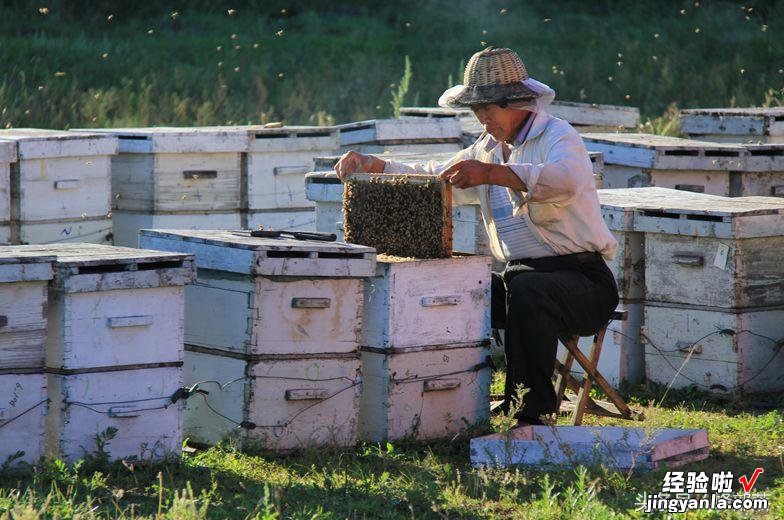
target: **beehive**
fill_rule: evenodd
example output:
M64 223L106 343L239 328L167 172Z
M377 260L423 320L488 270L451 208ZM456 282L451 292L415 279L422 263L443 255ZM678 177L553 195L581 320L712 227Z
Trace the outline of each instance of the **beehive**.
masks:
M53 277L52 263L55 257L15 252L0 251L0 394L3 398L0 404L0 460L2 464L15 457L18 452L25 452L9 464L14 467L21 462L36 463L43 454L44 442L44 419L47 410L46 375L43 370L44 350L46 339L46 305L47 283Z
M363 153L378 154L388 151L397 151L402 150L407 152L422 153L457 152L462 148L462 132L459 123L455 120L430 120L380 119L338 125L340 140L340 153L353 150Z
M0 141L0 244L10 244L10 228L11 224L10 207L11 202L10 189L11 185L10 178L11 165L17 162L17 152L15 142Z
M208 231L142 231L142 245L163 250L191 252L196 255L199 272L198 282L187 290L186 347L186 377L225 382L238 380L224 390L206 387L212 394L189 401L185 414L186 434L204 442L212 443L234 432L238 439L277 451L285 451L317 444L351 445L356 439L356 406L359 382L357 376L363 302L363 277L371 276L375 269L375 252L369 248L350 244L250 237L248 233ZM325 399L343 388L334 385L349 382L353 387L333 398ZM244 421L255 422L257 427L246 431L236 426ZM203 400L233 421L216 415ZM321 376L308 375L315 369Z
M582 135L586 148L591 151L602 151L604 156L603 188L629 188L654 186L724 196L739 195L731 178L745 169L748 151L740 145L712 143L647 134L598 134L588 133Z
M704 108L681 110L679 116L681 131L696 139L721 142L744 143L784 143L784 107L775 107L759 108L718 108L708 109Z
M179 453L181 442L181 403L172 403L171 397L182 385L184 285L192 281L195 274L192 256L90 244L63 244L59 245L13 246L9 250L55 256L55 274L49 290L47 343L45 361L49 410L46 420L46 451L48 455L73 461L96 449L94 437L110 427L118 428L117 437L111 441L109 451L113 458L134 456L158 459L170 453Z
M18 162L12 165L10 176L10 240L11 244L73 242L112 243L112 227L110 211L110 157L117 153L117 138L93 133L80 133L34 129L0 130L0 142L10 141L15 143Z
M402 257L435 258L450 257L452 249L451 203L451 185L432 176L426 175L350 174L346 181L343 200L345 238L347 242L372 246L379 252Z
M373 442L388 440L450 438L488 420L489 416L489 394L491 371L488 363L489 353L486 342L470 345L444 345L397 350L362 347L363 392L360 401L359 435L362 440Z
M213 228L235 229L240 227L242 154L247 150L247 134L232 127L156 127L139 128L103 129L97 131L116 136L119 142L119 153L112 161L112 188L113 218L116 228L114 244L133 247L137 246L139 229L164 227L169 228Z

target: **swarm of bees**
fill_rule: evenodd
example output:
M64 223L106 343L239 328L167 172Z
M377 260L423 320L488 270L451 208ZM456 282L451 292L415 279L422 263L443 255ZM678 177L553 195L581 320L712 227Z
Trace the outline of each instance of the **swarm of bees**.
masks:
M445 206L443 183L435 179L422 182L411 182L404 176L392 176L388 178L372 177L367 180L349 180L345 183L343 203L344 215L344 230L346 242L375 247L378 253L402 257L425 258L442 258L451 256L451 244L444 239L445 235L451 237L451 222L446 222L451 216L451 211L443 211Z

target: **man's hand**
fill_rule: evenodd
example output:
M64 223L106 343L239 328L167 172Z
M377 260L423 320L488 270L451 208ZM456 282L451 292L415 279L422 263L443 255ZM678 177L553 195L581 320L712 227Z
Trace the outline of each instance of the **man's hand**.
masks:
M482 184L489 183L488 175L489 171L494 165L471 159L457 162L439 174L439 178L443 180L447 180L451 185L457 188L463 189L476 186Z
M386 162L372 155L366 155L353 151L349 151L343 155L335 166L335 170L341 180L345 180L346 175L352 173L382 173L385 166Z

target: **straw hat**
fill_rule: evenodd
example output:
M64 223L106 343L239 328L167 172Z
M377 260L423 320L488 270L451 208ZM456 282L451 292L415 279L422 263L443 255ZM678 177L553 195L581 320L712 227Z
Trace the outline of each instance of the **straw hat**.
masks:
M541 91L534 90L527 85L529 78L527 71L520 57L512 49L490 47L473 55L468 62L465 69L463 85L458 85L447 90L441 97L439 105L454 108L465 107L476 104L493 103L515 100L533 100L542 95Z

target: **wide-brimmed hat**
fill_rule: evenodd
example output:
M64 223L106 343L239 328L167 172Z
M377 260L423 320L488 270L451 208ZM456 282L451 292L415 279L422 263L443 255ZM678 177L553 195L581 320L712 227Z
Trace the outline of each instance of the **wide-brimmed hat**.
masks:
M470 105L518 100L534 100L544 93L539 89L533 89L525 83L530 80L525 66L520 57L512 49L491 47L474 54L466 65L463 84L448 89L439 100L439 105L452 108L466 107Z

